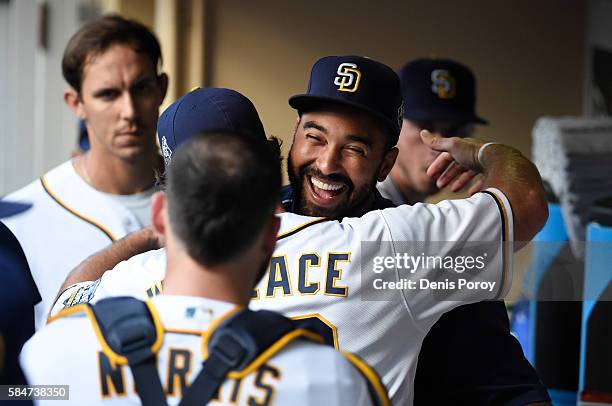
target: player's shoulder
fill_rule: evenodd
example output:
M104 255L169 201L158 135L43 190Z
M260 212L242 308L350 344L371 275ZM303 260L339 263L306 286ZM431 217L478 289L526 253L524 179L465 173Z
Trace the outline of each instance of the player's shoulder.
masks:
M5 197L7 200L20 202L21 201L29 203L34 203L34 208L37 199L41 196L47 196L40 178L36 178L36 179L19 189L9 194ZM70 160L64 162L45 173L42 177L46 179L60 180L70 175L75 172L72 168L72 163Z
M281 368L286 367L288 373L296 373L295 369L295 365L300 365L302 369L301 373L305 379L309 381L311 385L317 386L322 388L337 385L349 387L352 385L360 385L366 383L364 378L346 356L332 347L311 342L304 340L296 340L290 344L269 361L271 364L279 366Z
M55 203L43 184L40 177L27 185L11 193L5 197L6 200L25 203L33 205L30 209L4 220L4 222L21 241L25 235L29 235L32 229L42 224L57 212L59 206ZM44 176L57 173L67 172L66 165L72 166L71 162L67 161L46 173Z
M281 244L286 240L293 240L289 237L297 236L302 239L305 234L311 237L318 236L326 240L346 241L347 239L351 241L361 239L373 239L385 233L385 223L380 214L380 210L374 210L360 217L346 217L339 220L322 217L312 217L294 214L295 213L283 213L279 215L281 219L281 227L278 236L278 240ZM318 242L322 242L319 238Z
M413 205L406 204L395 207L387 208L366 214L366 216L371 215L377 212L386 219L391 219L397 216L400 216L405 219L412 219L419 223L424 223L431 222L438 219L448 219L469 214L474 215L483 215L489 209L493 209L497 213L498 206L505 208L507 200L501 191L490 187L489 189L476 193L469 197L456 199L448 199L442 200L436 203L417 203Z
M314 217L295 214L295 213L286 212L278 215L281 220L281 226L278 235L278 240L298 234L303 234L304 231L311 233L325 234L334 232L343 232L368 223L364 218L377 216L370 216L369 213L362 217L354 218L344 218L340 220L323 217Z
M159 249L147 251L143 253L138 254L132 257L125 261L124 260L125 264L141 264L146 267L154 264L156 265L160 263L165 264L166 256L166 251L165 246Z
M157 281L164 278L166 267L166 251L164 247L156 250L151 250L134 256L117 264L114 268L106 272L103 276L103 282L106 283L110 281L123 280L127 279L130 280L140 279L148 283Z
M276 215L280 218L281 222L280 228L278 234L278 238L280 239L292 236L307 229L313 230L318 228L317 226L325 225L331 222L326 217L313 217L301 215L289 212L286 212Z
M36 200L40 196L44 194L44 191L42 187L39 179L37 179L19 189L8 194L5 198L7 200L17 202L24 202L31 203Z
M95 335L93 327L85 312L75 307L58 315L48 324L36 332L24 346L21 356L34 360L39 359L41 360L49 358L52 352L59 353L73 348L81 348L88 339L95 343Z
M377 385L381 391L385 391L378 379L370 368L366 367L367 372L361 370L344 354L329 346L321 345L303 340L296 340L287 346L267 363L271 368L277 368L279 373L290 378L285 381L285 389L293 393L307 404L315 404L318 396L322 394L327 397L321 401L328 404L346 404L363 405L370 404L370 394L368 390L368 384ZM368 383L368 373L372 373L371 377L374 382ZM300 364L300 368L294 367Z
M20 355L20 363L28 381L32 384L66 384L61 380L68 380L67 376L77 369L92 368L95 363L95 359L97 352L101 347L90 321L84 313L74 313L57 319L36 332L24 345Z

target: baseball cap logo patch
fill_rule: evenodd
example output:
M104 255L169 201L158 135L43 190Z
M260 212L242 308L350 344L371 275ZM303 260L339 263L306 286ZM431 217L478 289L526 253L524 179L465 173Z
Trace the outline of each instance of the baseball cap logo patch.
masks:
M334 84L338 86L338 91L350 92L354 92L358 89L361 76L361 72L357 69L357 65L352 63L343 63L338 66L337 72L338 76L336 76L334 80Z
M169 148L166 137L164 135L162 138L161 147L162 153L164 158L170 158L172 154L172 150Z
M163 136L161 140L161 149L165 165L167 166L170 163L172 152L168 145L167 140L165 136Z
M454 98L456 91L455 80L448 70L442 69L437 69L432 71L431 76L432 84L431 88L433 93L437 94L439 98L445 99Z

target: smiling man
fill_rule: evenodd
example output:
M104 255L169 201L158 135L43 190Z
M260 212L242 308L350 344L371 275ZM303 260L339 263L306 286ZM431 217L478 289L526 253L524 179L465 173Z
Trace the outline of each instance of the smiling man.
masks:
M117 239L150 223L149 200L155 190L155 168L160 162L155 141L156 125L159 107L167 90L167 76L157 71L161 61L160 45L154 35L142 24L116 16L107 16L84 25L69 41L62 60L63 75L71 88L64 93L64 101L86 125L91 147L87 153L56 167L32 183L10 195L10 200L32 202L34 208L5 222L17 237L24 250L34 279L42 299L36 310L37 327L43 326L51 303L67 273L83 259Z
M383 181L393 166L398 153L394 146L397 142L400 125L398 119L402 104L397 75L387 66L370 59L356 56L330 56L321 59L313 66L307 93L291 97L289 103L299 114L288 162L288 170L291 187L285 189L284 204L291 202L290 211L301 214L339 218L350 216L359 216L375 207L382 199L376 190L376 181ZM330 80L336 86L329 86Z
M392 69L373 60L357 57L325 57L313 65L307 93L291 97L288 103L298 111L299 116L290 153L288 170L291 186L285 188L283 201L287 210L302 214L340 219L351 216L361 216L368 211L403 204L415 204L439 189L438 179L426 171L441 153L423 142L420 133L425 128L441 138L469 136L474 123L487 123L475 115L475 81L468 68L449 60L419 60L401 70L399 85ZM424 340L415 377L415 404L533 404L550 401L546 390L509 331L507 315L503 301L489 301L460 307L444 315ZM467 184L478 172L467 170L459 173L449 187L456 190ZM402 198L398 199L384 187L401 178ZM399 126L394 120L401 102L396 99L400 84L403 95ZM480 188L482 182L475 182L470 191L475 194ZM375 186L378 181L385 197L394 203L382 198ZM453 389L449 391L437 391L441 387Z

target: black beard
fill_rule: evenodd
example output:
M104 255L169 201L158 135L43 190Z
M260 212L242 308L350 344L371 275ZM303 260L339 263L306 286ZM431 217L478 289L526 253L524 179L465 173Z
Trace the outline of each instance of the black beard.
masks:
M297 209L297 214L335 219L341 219L345 217L352 217L361 216L371 209L374 197L376 181L376 177L365 187L360 190L355 191L354 185L349 178L339 174L325 175L315 168L310 166L302 167L296 170L294 168L290 151L288 159L287 171ZM348 188L348 192L349 198L343 203L331 209L322 208L310 204L306 199L303 193L304 189L304 180L309 176L314 176L323 180L328 180L334 182L343 182Z

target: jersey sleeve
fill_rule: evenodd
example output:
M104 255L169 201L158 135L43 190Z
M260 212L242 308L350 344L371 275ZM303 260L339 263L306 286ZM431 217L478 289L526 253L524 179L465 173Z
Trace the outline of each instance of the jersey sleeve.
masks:
M512 210L508 201L501 191L491 188L465 199L449 200L436 204L417 204L413 206L402 206L379 211L389 231L391 246L390 250L395 258L393 264L397 282L404 283L402 292L414 319L422 327L427 329L445 312L459 305L503 297L509 289L511 281L512 234L513 226Z
M446 200L436 204L419 203L412 206L404 205L393 208L382 210L381 214L387 225L394 241L459 241L463 240L474 241L490 241L502 238L511 242L513 228L511 207L507 199L502 192L494 188L490 188L467 199Z
M111 270L105 272L99 280L81 282L73 285L63 291L54 304L50 313L52 317L63 309L83 303L94 303L102 299L115 296L131 296L144 299L150 296L147 292L154 293L152 287L159 286L165 274L165 250L161 249L140 254L118 264Z

